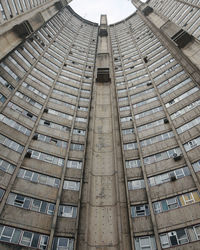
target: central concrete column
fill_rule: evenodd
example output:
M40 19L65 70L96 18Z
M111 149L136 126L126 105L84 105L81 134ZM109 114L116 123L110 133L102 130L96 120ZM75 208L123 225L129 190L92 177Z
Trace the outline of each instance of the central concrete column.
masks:
M96 81L94 82L91 107L87 148L84 176L83 189L81 204L80 222L79 229L78 250L93 250L97 249L104 250L130 250L129 223L128 224L127 206L124 177L119 128L119 124L117 108L116 96L112 66L112 59L109 35L109 30L107 24L107 17L102 15L99 30L95 74Z
M113 143L112 111L111 107L112 103L112 99L111 90L109 57L107 23L107 18L103 15L101 18L101 23L99 31L98 45L96 66L97 72L97 77L95 89L95 93L93 125L93 143L91 163L89 199L90 206L89 204L88 241L88 249L96 249L97 247L101 249L118 249L119 237L118 237L117 214L117 210L116 206L117 202L115 172L115 165L114 161L115 155Z

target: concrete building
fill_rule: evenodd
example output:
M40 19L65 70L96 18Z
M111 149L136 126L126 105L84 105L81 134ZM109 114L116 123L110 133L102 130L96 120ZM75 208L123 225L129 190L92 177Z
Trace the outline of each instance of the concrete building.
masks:
M200 241L200 134L200 91L199 87L200 81L200 5L198 0L151 0L144 4L137 0L131 0L137 11L124 20L108 26L106 16L102 14L100 25L84 19L76 14L67 4L71 1L45 0L0 1L0 58L0 185L0 250L33 249L64 250L159 250L164 249L199 250Z

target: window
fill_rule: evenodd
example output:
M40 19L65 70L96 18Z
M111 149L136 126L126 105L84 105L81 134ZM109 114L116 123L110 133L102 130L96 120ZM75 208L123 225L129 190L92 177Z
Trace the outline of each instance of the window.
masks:
M65 180L64 182L63 189L77 191L79 191L80 187L80 182L75 181L71 181Z
M186 151L187 152L196 147L200 145L200 137L198 137L184 144L184 147Z
M67 168L71 168L80 169L82 168L82 162L73 160L68 160L67 163Z
M26 88L34 93L39 96L43 98L44 99L48 98L46 97L48 96L44 94L35 88L25 82L23 82L22 85L25 89Z
M141 162L138 158L137 160L127 160L125 161L126 167L126 168L130 168L141 167Z
M26 117L32 120L32 121L36 121L37 117L32 114L28 111L24 109L23 109L17 105L11 102L9 102L8 105L8 107L19 113L20 113Z
M76 218L77 214L77 207L69 206L65 205L61 205L60 204L59 209L58 215L62 217L75 218Z
M192 164L193 167L195 172L199 172L200 170L200 160Z
M146 216L150 215L149 206L148 204L143 204L145 205L139 205L133 206L131 207L131 211L132 217L135 217Z
M200 239L200 225L197 225L193 227L194 229L195 235L196 233L196 238L199 239Z
M185 124L177 129L176 129L178 134L180 134L196 126L200 124L200 117L198 117L193 120Z
M72 150L83 151L84 149L84 145L80 144L71 143L70 146L71 151Z
M80 135L85 135L86 133L86 131L85 130L77 129L73 129L73 134Z
M8 138L3 135L0 134L0 144L1 144L9 148L10 149L11 149L19 153L22 153L24 149L24 147L23 146Z
M14 172L15 168L15 166L8 162L0 158L0 170L1 170L10 174L12 174Z
M140 142L142 147L145 146L150 145L157 142L166 140L167 139L174 137L174 135L172 131L167 133L165 133L154 137L148 138L150 139L143 140Z
M157 250L155 239L155 237L153 236L141 236L143 237L138 237L134 239L135 246L135 250Z
M140 237L139 240L140 245L141 249L146 249L144 250L148 249L151 249L151 245L150 238L148 237Z
M171 115L171 118L172 120L182 115L191 110L200 105L200 100L198 100L192 103L180 110L179 110Z
M160 237L162 248L166 248L170 247L169 240L167 234L162 234L164 235L160 235Z
M168 199L166 201L169 209L173 209L178 207L179 206L178 201L176 197Z
M167 108L171 106L171 105L176 103L191 95L199 90L199 88L197 87L195 87L193 88L181 95L176 98L175 98L173 103L168 103L164 105L167 107Z
M150 164L163 160L173 157L174 154L180 155L181 153L181 152L180 148L176 148L163 152L147 157L144 158L144 163L147 164L145 165Z
M29 136L31 132L32 131L28 129L20 124L13 120L8 118L2 114L0 114L0 121L1 121L5 124L6 124L11 127L15 129L28 136Z
M67 131L70 129L67 127L62 125L52 122L46 120L40 119L40 122L38 122L42 125L47 126L51 128L57 129L63 131Z
M132 134L134 133L134 129L132 128L128 129L126 129L122 130L122 133L123 135Z
M137 148L137 143L136 142L134 143L135 142L132 143L124 144L124 150L128 150L137 149L138 147Z
M3 103L6 101L6 97L4 95L0 93L0 102Z
M0 75L0 84L7 88L8 88L9 91L15 90L13 89L15 88L2 77Z
M46 201L39 200L21 195L13 193L10 193L7 200L7 204L23 208L25 209L34 211L51 215L54 213L55 204L46 202Z
M4 195L5 191L4 189L0 188L0 201L1 201Z
M185 177L183 176L188 176L190 175L190 171L189 171L188 167L184 167L184 168L177 169L173 171L161 174L153 177L149 177L148 179L149 183L150 186L154 186L156 185L163 184L163 183L171 181L171 176L175 176L176 178L177 179Z
M48 240L49 237L45 235L41 235L37 233L27 231L23 231L23 230L11 227L0 225L0 241L13 243L19 245L25 246L29 246L34 248L41 249L45 250L47 246Z
M51 250L73 250L74 248L74 239L70 238L61 238L59 237L57 238L58 237L54 238L53 245L53 249Z
M20 245L29 246L30 246L33 236L33 233L25 231L24 230L22 237L20 241Z
M188 243L189 241L186 231L186 229L177 229L179 230L168 232L170 233L160 235L161 242L162 248L166 248L172 246L180 245Z
M37 134L37 138L40 142L41 141L52 144L59 147L66 148L67 148L67 142L54 138L44 135L40 134Z
M131 190L141 189L145 188L144 180L142 179L138 180L128 181L128 189Z
M60 166L64 166L64 159L53 156L48 154L33 150L28 149L27 153L28 152L31 153L31 158L37 159L43 161L54 164Z

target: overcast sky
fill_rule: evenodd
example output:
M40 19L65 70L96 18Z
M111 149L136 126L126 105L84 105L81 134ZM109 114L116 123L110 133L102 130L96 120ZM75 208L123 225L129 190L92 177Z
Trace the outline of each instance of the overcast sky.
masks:
M74 11L82 17L88 20L99 23L101 13L102 14L107 14L108 22L110 24L117 22L127 17L132 14L136 10L134 6L132 4L130 0L73 0L70 4Z

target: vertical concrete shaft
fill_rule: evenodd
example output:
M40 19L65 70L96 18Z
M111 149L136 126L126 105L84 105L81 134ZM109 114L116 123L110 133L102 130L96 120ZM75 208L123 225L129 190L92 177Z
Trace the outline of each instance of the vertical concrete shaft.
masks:
M119 182L119 172L122 175L122 170L118 172L119 168L123 169L122 160L118 160L121 154L116 152L116 145L119 139L115 132L115 128L118 123L118 117L114 115L116 107L113 94L114 92L114 84L110 76L110 68L112 68L110 61L110 46L107 25L107 19L104 14L101 18L101 23L99 31L96 65L96 83L94 84L93 91L92 108L90 116L91 117L89 127L88 143L86 161L85 184L87 190L86 219L82 213L82 221L85 221L85 233L84 242L82 246L79 246L79 249L96 249L107 250L105 249L116 250L129 249L129 247L123 247L122 242L126 236L124 237L121 219L123 217L127 217L121 215L123 208L120 207L119 188L122 186ZM128 225L128 220L124 224ZM129 241L128 237L125 242ZM84 196L82 200L84 203Z

